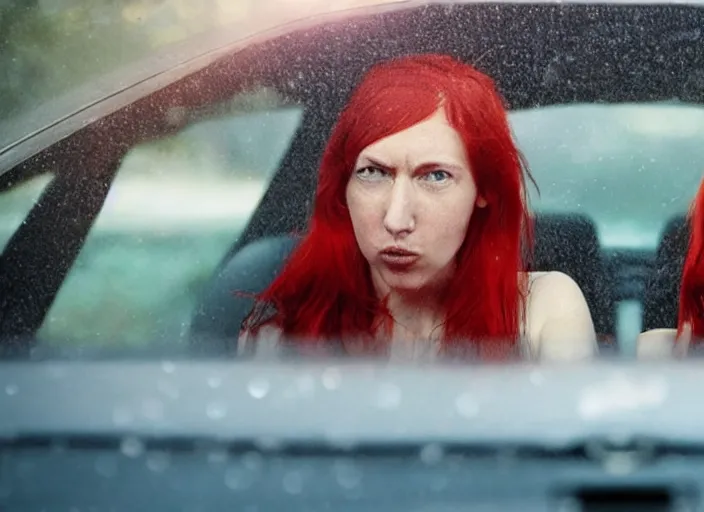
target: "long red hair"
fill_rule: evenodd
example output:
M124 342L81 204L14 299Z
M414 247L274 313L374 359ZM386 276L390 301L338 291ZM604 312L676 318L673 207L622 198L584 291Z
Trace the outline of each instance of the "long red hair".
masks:
M704 180L702 180L689 214L689 225L690 229L689 242L685 260L680 290L679 312L678 319L678 332L681 333L685 322L691 322L693 339L698 340L704 339Z
M278 276L258 298L261 303L272 305L275 311L272 321L281 328L286 339L328 342L348 338L373 340L381 318L390 317L384 301L378 298L370 278L369 268L358 247L345 201L346 188L358 156L365 147L383 138L411 127L443 108L450 124L462 137L478 192L488 203L486 207L475 209L463 244L457 254L456 273L444 297L445 319L442 339L444 347L489 354L517 348L525 305L527 260L532 250L532 226L526 201L525 176L531 176L512 138L504 104L491 79L474 68L445 55L423 54L396 59L374 66L359 84L339 118L322 157L313 213L308 231ZM254 312L246 324L251 329L262 323Z

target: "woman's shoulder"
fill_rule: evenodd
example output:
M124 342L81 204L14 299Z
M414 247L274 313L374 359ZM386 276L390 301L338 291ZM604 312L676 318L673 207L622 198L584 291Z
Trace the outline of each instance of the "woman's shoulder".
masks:
M528 298L534 300L549 301L560 302L562 298L571 299L579 299L584 297L583 293L576 281L566 274L559 271L541 271L539 272L527 272L528 292Z
M636 350L637 358L642 359L651 359L668 358L672 356L673 350L677 337L677 330L672 328L659 328L649 330L639 334L636 343Z
M596 336L590 311L583 293L578 284L567 274L557 271L547 272L528 272L528 294L526 304L526 333L531 341L532 349L537 351L542 357L566 359L590 357L597 352Z

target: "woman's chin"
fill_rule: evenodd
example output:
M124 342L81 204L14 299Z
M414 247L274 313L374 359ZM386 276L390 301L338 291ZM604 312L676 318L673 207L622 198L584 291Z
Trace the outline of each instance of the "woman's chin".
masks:
M399 293L413 293L424 289L429 286L428 279L424 276L413 272L402 274L387 271L382 274L384 282L390 290Z

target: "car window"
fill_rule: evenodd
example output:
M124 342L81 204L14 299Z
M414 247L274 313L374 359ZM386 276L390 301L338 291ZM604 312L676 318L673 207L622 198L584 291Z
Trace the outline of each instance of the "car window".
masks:
M606 270L623 276L607 274L587 275L580 286L597 290L611 289L613 293L616 336L623 351L634 352L636 338L643 326L643 297L619 291L619 287L635 287L638 268L628 268L629 262L647 255L640 265L647 269L661 239L664 228L671 220L685 215L704 172L704 108L679 102L629 104L582 104L562 105L511 112L510 117L513 130L539 188L529 187L531 207L537 214L552 213L584 216L591 222L596 232ZM598 319L599 312L592 308L592 315ZM585 264L579 259L577 266Z
M0 209L0 255L3 251L12 236L22 223L45 189L52 179L53 175L49 173L45 173L16 184L10 184L10 188L0 193L0 204L3 206Z
M528 161L540 189L540 195L530 186L531 205L536 212L577 213L586 215L594 222L601 246L606 249L655 250L665 224L674 217L686 213L704 171L704 107L666 103L644 104L582 104L534 109L510 113L510 117L515 136Z
M140 145L131 150L123 161L103 207L74 266L63 285L38 334L41 343L63 343L95 346L102 344L143 344L166 337L175 342L188 330L192 310L199 293L249 220L300 123L302 108L285 104L270 91L262 89L235 98L222 107L219 115L192 124L176 135Z

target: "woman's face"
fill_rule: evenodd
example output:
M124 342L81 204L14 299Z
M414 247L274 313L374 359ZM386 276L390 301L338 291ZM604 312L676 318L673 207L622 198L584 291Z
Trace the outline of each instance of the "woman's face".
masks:
M390 291L409 292L442 285L453 274L455 257L464 240L474 207L483 207L486 203L477 196L477 190L471 173L464 146L459 135L449 124L443 110L439 110L431 117L405 130L382 139L362 149L346 189L346 199L357 242L362 253L370 265L372 277L377 290L384 294Z

